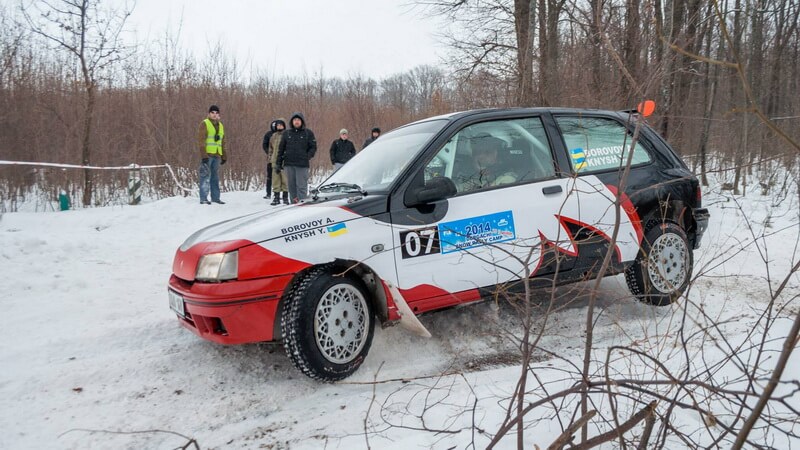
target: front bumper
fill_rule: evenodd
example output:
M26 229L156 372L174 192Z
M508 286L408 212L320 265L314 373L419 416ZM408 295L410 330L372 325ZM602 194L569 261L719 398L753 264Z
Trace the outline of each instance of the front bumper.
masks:
M170 279L168 289L182 296L185 313L183 317L176 313L182 325L202 338L222 344L237 344L268 341L274 340L279 301L287 284L291 281L292 275L285 275L259 279L218 283L188 282L172 275Z
M710 215L707 208L694 208L693 215L696 225L694 237L694 243L693 248L696 249L700 248L701 239L708 226Z

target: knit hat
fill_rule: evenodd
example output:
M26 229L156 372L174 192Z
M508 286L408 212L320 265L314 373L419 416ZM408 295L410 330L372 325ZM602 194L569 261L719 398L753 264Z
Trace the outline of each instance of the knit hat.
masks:
M341 129L339 134L341 135L342 134L348 134L348 130L344 128Z
M214 112L220 112L220 110L218 106L216 105L211 105L209 108L209 113Z
M373 128L372 128L371 132L375 133L376 132L380 134L381 132L380 128L376 127L375 127Z

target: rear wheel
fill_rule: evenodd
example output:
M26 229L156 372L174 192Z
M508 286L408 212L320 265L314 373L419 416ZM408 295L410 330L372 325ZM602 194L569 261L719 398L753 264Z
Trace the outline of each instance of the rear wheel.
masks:
M626 281L630 290L640 301L659 306L665 306L676 300L685 290L690 280L693 264L693 255L687 236L681 227L672 222L664 222L651 227L645 234L638 257L633 265L626 269Z
M306 375L312 378L329 382L343 379L355 372L367 356L374 333L374 317L363 283L355 277L333 275L327 267L319 267L303 275L297 280L288 294L281 316L281 324L286 352L295 366Z

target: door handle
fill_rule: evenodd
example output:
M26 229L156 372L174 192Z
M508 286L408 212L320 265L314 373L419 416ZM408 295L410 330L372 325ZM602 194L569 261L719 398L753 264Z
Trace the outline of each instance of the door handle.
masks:
M542 190L543 194L547 195L556 194L562 192L562 187L559 185L556 185L552 186L547 186L542 188Z

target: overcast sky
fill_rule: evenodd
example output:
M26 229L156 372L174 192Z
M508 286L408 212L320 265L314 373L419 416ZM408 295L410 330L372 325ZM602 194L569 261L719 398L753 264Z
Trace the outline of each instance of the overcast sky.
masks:
M425 18L419 8L411 8L408 1L369 0L137 0L134 11L127 23L127 29L134 33L138 41L152 42L163 39L165 30L171 29L174 35L181 25L180 38L181 46L199 57L207 56L208 48L219 41L225 49L235 54L241 66L258 68L275 75L315 74L322 68L326 76L346 76L359 73L378 79L423 64L438 64L443 51L435 36L442 23L437 19ZM125 0L102 0L121 4Z

